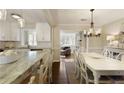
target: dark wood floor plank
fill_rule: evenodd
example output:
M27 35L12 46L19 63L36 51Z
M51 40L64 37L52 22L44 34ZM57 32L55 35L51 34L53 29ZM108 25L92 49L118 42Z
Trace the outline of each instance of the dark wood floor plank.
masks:
M60 61L61 62L57 62L53 63L53 84L77 84L80 82L77 80L76 79L74 71L75 67L74 69L74 62L72 56L71 56L67 58L61 58Z
M53 64L53 76L52 74L53 78L53 84L67 84L68 83L66 74L65 65L63 62L56 62L54 63Z

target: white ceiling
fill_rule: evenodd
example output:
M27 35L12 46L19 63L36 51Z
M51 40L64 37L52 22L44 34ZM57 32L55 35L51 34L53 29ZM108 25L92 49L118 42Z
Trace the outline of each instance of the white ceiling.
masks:
M66 29L72 29L72 27L75 31L77 28L77 30L79 29L86 28L90 26L90 17L91 17L90 13L90 9L60 9L56 10L52 10L51 12L53 15L56 11L55 19L56 17L55 21L56 19L61 28L68 30ZM96 27L100 27L106 24L108 24L114 21L120 20L120 19L124 18L124 9L95 9L94 14L94 22ZM84 19L86 19L86 21L81 21L82 17Z
M84 28L88 28L86 27L90 26L90 10L88 9L50 9L48 10L51 15L53 19L52 19L56 25L59 25L62 29L71 30L69 29L78 30ZM110 23L114 21L119 20L123 18L124 18L124 9L95 9L94 14L94 20L95 26L102 26L106 24ZM7 15L7 20L12 21L16 21L10 17L11 13L16 13L22 15L25 20L27 24L30 23L43 22L47 22L46 16L44 12L44 9L7 9L8 14ZM86 19L86 21L81 21L82 17L84 19Z
M46 22L46 21L43 10L39 9L7 9L7 19L5 20L12 22L16 22L16 20L11 17L12 12L13 13L21 15L24 19L25 21L26 26L29 25L33 26L34 27L35 27L35 23L40 22Z
M90 21L90 16L91 18L90 11L89 9L82 10L84 9L78 10L74 9L76 10L57 10L58 14L58 20L60 24L76 24L89 25ZM122 9L123 10L119 10L113 9L115 10L109 9L96 9L94 12L94 21L95 25L101 26L105 24L107 24L114 21L119 19L124 18L124 10ZM83 19L87 19L87 21L81 22L83 21L79 20L83 18Z

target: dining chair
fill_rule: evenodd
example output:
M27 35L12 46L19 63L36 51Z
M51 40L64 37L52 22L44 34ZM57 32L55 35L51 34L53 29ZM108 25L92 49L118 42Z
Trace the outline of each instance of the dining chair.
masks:
M124 76L120 75L119 76L114 75L110 76L111 78L112 80L113 78L114 83L117 84L124 84ZM124 53L120 53L116 56L116 60L120 60L120 61L124 62L123 56L124 58Z
M38 63L33 66L31 70L31 74L30 78L29 83L38 83L39 81L39 73L38 72L41 64L41 60L39 60Z
M79 54L79 60L80 68L79 66L80 72L80 83L82 83L85 79L86 84L90 83L89 82L88 80L87 67L84 62L84 58L80 55L82 54Z
M116 57L117 60L124 61L124 53L119 53Z
M121 57L121 61L124 62L124 53Z
M52 81L52 57L50 53L51 52L47 52L44 56L43 59L43 63L42 63L38 72L39 74L39 83L46 83L44 84L48 83L51 83Z
M107 49L104 49L102 53L105 57L108 57L113 58L112 52Z
M52 54L49 54L48 67L48 83L52 83L52 65L53 59Z
M44 84L48 83L48 76L47 78L48 74L48 67L47 67L43 65L40 66L39 75L39 84Z
M78 53L75 49L73 54L74 58L75 68L75 73L76 79L80 79L80 68L78 56Z
M34 84L35 82L36 77L35 76L31 76L29 81L28 84Z
M93 83L94 83L94 77L92 71L89 69L88 68L86 65L84 57L80 54L79 53L80 64L80 68L81 76L80 83L84 82L82 81L85 80L86 84ZM113 83L113 80L108 76L101 76L99 80L99 83L102 84L108 84Z
M77 62L76 64L77 60L76 55L76 50L74 50L72 55L74 60L75 66L75 74L77 71Z

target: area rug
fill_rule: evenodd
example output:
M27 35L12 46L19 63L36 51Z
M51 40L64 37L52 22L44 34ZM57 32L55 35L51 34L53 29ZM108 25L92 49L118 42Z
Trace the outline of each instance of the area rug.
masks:
M66 72L69 85L70 84L79 84L79 82L76 78L75 75L75 71L74 62L70 62L66 61L68 62L64 61L65 62Z

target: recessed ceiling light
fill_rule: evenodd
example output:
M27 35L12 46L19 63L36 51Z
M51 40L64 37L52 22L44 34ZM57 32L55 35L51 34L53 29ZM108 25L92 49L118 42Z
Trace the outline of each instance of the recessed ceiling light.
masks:
M11 15L14 19L18 19L22 18L21 15L12 13Z

